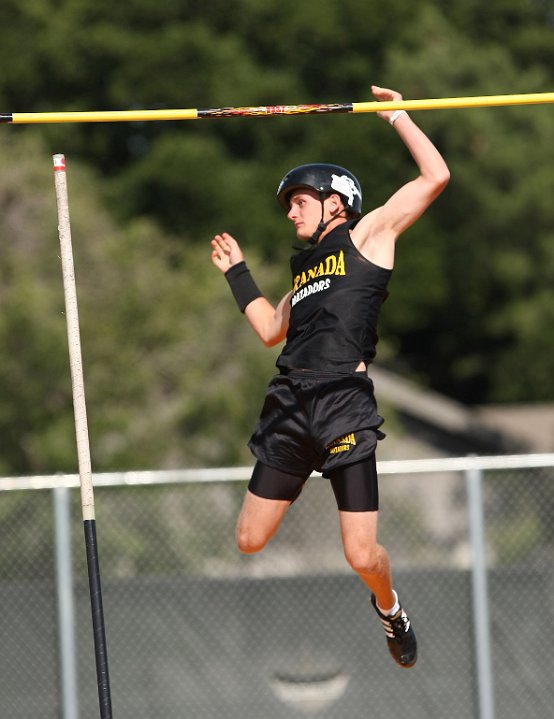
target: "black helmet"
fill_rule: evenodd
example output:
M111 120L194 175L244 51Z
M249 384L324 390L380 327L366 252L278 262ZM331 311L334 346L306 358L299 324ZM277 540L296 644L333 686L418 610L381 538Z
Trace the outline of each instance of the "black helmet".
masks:
M346 207L355 217L359 217L361 213L362 195L360 183L351 172L338 165L323 163L313 163L300 166L289 171L281 181L277 191L277 198L280 204L288 211L290 194L296 189L305 188L310 188L323 195L337 193L342 197Z

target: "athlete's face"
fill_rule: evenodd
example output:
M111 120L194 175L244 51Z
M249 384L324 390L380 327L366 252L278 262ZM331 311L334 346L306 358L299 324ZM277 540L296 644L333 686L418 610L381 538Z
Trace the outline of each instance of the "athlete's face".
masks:
M309 240L315 231L321 219L322 208L320 199L316 192L308 189L295 190L290 197L290 208L287 216L293 223L295 227L297 238L301 240Z
M292 221L295 227L297 237L299 240L306 241L310 240L317 228L322 218L322 204L319 195L314 191L307 188L294 191L290 197L290 208L287 215L288 219ZM339 214L342 208L342 204L338 195L332 195L325 199L323 205L323 219L326 221ZM323 237L326 232L321 235Z

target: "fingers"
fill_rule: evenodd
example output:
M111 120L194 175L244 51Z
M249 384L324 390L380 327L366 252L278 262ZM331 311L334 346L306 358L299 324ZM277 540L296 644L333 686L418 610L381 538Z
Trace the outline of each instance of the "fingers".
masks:
M217 235L211 240L212 250L211 257L212 261L218 268L223 270L225 261L226 253L226 248L223 241L223 237L221 235Z
M372 93L378 100L383 101L402 101L402 94L394 90L387 88L383 88L372 84L371 89Z
M225 258L229 258L233 249L232 242L234 242L233 238L226 233L219 234L214 237L211 243L213 248L212 258L216 257L218 259L223 261Z
M212 248L211 258L213 263L223 271L227 271L230 267L243 259L243 255L238 244L234 238L227 233L222 233L214 236L211 242Z
M236 248L237 244L233 237L227 233L224 233L215 235L212 245L216 244L225 254L230 254L232 250Z

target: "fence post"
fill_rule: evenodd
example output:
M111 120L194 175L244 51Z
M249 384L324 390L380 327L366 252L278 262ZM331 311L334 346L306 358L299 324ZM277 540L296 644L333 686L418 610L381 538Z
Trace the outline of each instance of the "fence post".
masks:
M494 697L491 652L488 587L486 561L486 546L484 528L484 516L482 486L482 470L473 468L465 471L468 496L469 524L472 553L472 581L474 632L480 719L494 719Z
M62 713L63 719L78 719L77 679L75 643L75 619L73 589L73 574L72 570L69 491L68 487L58 487L53 489L53 497L55 528L55 561L57 596L58 627L60 660L60 684Z

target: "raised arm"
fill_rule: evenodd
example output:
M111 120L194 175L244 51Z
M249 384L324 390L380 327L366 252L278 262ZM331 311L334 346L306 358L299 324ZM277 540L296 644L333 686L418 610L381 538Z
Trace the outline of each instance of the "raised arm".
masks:
M290 312L290 300L291 292L287 293L275 307L264 297L252 278L244 260L243 252L235 239L226 232L215 236L211 243L212 247L211 259L214 264L226 277L239 307L258 336L266 346L271 347L283 340L287 334Z
M448 184L450 175L447 165L439 152L432 142L404 111L399 112L385 111L376 114L387 122L393 122L394 128L410 152L419 170L418 177L402 186L383 205L362 218L352 234L353 240L359 249L370 259L380 265L391 268L394 261L394 245L397 238L417 220ZM380 101L396 101L403 100L401 94L393 90L372 86L372 92Z

